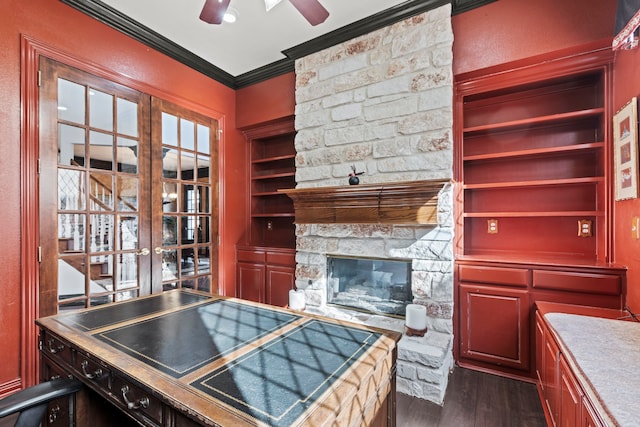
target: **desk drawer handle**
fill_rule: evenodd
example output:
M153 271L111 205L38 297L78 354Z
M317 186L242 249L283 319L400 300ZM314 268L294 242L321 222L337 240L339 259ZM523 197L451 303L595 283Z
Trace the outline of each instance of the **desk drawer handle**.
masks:
M52 424L57 420L61 410L60 406L56 404L56 405L52 407L49 413L48 420L49 418L49 423Z
M85 377L89 379L98 380L102 377L103 373L102 369L100 368L96 369L93 373L89 373L87 372L88 362L87 360L84 360L81 365L82 370Z
M125 384L121 389L123 398L128 408L128 409L137 410L141 408L147 408L149 405L149 401L148 397L143 397L134 402L130 401L127 397L129 391L129 387Z
M60 344L59 343L57 347L54 347L55 340L53 339L49 339L48 344L48 348L51 354L56 354L63 351L64 349L64 345Z

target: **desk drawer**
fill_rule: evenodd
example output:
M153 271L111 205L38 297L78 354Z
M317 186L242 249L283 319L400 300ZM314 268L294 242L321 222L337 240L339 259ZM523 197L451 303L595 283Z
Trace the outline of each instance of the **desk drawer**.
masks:
M72 361L72 351L70 345L52 334L43 331L41 337L41 343L42 351L49 357L64 365L71 365Z
M118 405L122 407L132 416L140 420L146 425L152 423L158 425L162 425L163 421L163 409L161 401L156 398L146 391L134 384L130 381L117 375L114 375L111 391Z
M67 427L74 424L75 420L71 419L73 413L74 401L74 396L65 396L54 400L49 403L44 417L44 421L43 425L49 427ZM47 357L41 358L41 382L62 378L72 377L71 375Z
M99 391L104 392L108 392L110 371L106 366L94 360L88 355L78 352L72 366L74 369L77 376L85 379L96 386Z

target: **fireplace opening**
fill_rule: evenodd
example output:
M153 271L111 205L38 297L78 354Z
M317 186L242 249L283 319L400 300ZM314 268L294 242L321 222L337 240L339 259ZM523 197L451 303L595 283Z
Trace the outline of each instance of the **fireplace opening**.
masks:
M343 306L362 311L383 315L404 317L406 306L412 302L411 279L411 260L396 260L369 258L357 258L328 256L327 261L327 300L328 304Z

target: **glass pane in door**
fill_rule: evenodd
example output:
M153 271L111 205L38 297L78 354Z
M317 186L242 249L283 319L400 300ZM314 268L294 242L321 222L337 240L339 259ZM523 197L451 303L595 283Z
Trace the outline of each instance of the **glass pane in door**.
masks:
M57 272L59 310L97 305L140 296L145 277L141 272L140 217L148 206L141 203L142 178L140 168L141 143L138 119L140 106L135 96L131 97L107 84L101 89L99 84L84 84L65 78L57 78L57 125L58 133L57 186L57 265L52 264ZM99 79L89 78L95 82L100 83Z
M161 113L162 131L162 177L161 189L162 219L162 245L157 252L162 253L162 289L167 290L183 287L212 292L212 282L211 255L214 250L211 223L211 193L213 184L211 177L211 138L215 129L215 122L172 106Z

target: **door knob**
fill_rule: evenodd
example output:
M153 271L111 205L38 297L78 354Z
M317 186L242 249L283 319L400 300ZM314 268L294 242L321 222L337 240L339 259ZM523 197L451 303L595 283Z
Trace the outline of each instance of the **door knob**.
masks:
M149 255L150 251L148 248L142 248L138 253L137 251L137 255L140 255L145 256Z
M154 251L156 254L160 254L164 252L166 252L169 250L166 250L160 247L156 247L154 250Z

